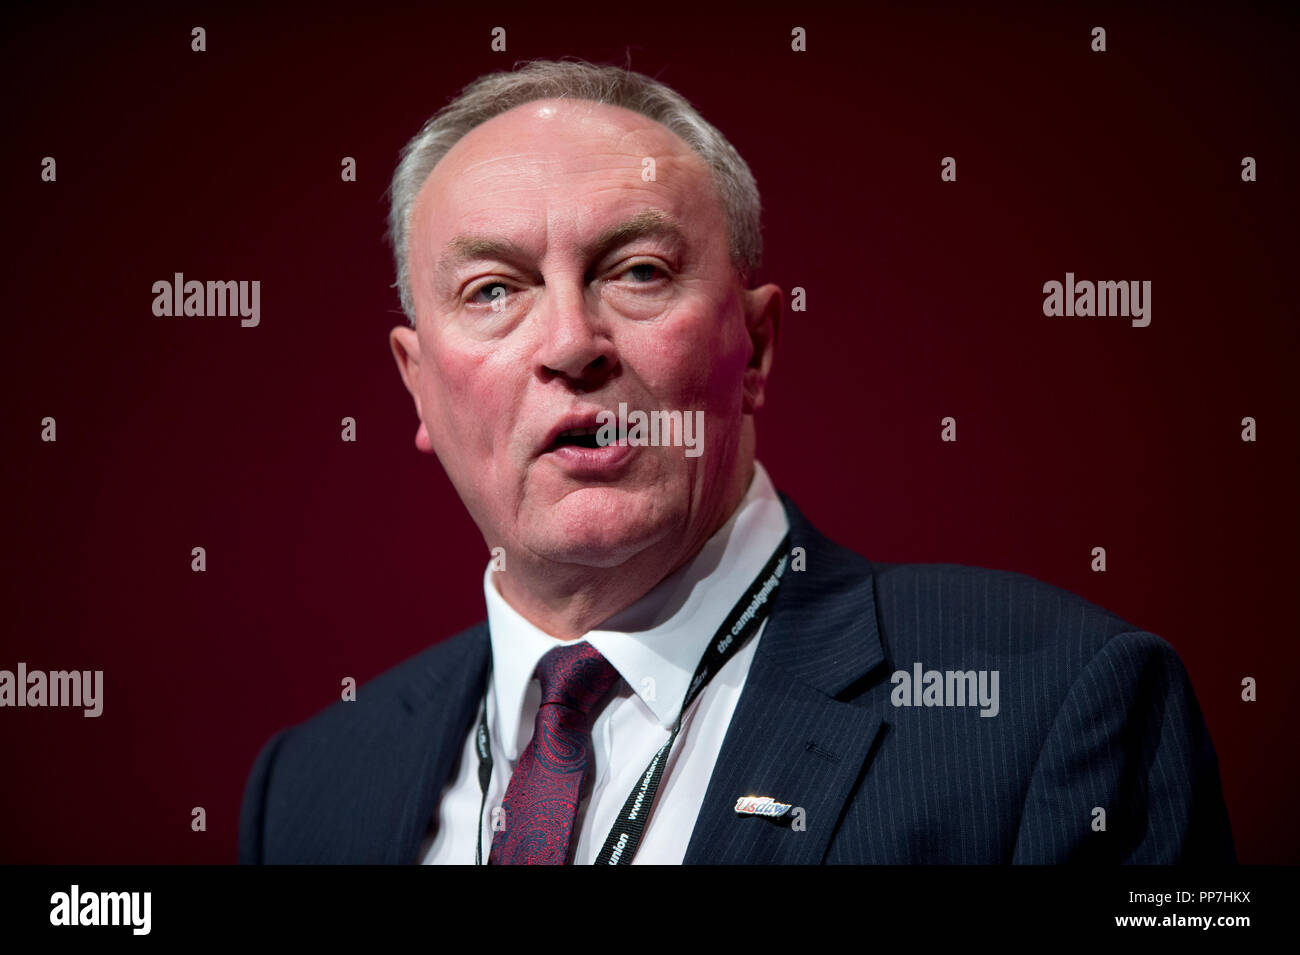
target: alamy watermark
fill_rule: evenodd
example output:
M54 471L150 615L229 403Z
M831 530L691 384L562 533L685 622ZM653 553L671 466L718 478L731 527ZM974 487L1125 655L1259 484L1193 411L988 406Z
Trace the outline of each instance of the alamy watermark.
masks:
M699 457L703 452L704 413L701 409L693 412L655 410L649 412L637 410L629 412L627 403L619 402L617 413L607 410L599 412L596 417L599 426L596 435L596 444L601 447L622 443L632 446L663 446L684 447L686 457Z
M1147 327L1151 321L1151 281L1075 281L1074 272L1067 272L1064 284L1054 280L1046 282L1043 286L1044 299L1043 314L1049 317L1076 317L1129 317L1133 327Z
M0 707L84 707L84 717L99 717L103 709L103 671L28 671L25 662L18 662L16 672L0 669Z
M54 926L129 926L133 935L148 935L151 930L151 891L111 892L82 892L78 884L72 884L68 892L56 892L51 895L50 924Z
M183 273L175 273L172 281L160 280L153 283L152 290L155 296L152 307L154 316L165 317L193 316L198 317L241 315L241 327L256 327L260 322L260 280L212 281L185 280Z
M980 706L980 717L995 717L999 711L999 670L940 671L936 670L924 670L921 662L915 662L911 671L899 670L892 674L891 683L896 684L891 692L891 702L895 707L910 706Z

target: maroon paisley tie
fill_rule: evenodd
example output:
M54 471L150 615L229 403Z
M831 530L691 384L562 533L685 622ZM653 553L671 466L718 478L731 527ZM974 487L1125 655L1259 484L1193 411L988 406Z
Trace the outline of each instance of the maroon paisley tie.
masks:
M586 641L554 647L541 658L536 672L541 684L541 698L532 738L516 764L504 798L502 828L494 834L489 864L565 864L569 859L575 819L583 788L592 773L591 711L619 677L617 670Z

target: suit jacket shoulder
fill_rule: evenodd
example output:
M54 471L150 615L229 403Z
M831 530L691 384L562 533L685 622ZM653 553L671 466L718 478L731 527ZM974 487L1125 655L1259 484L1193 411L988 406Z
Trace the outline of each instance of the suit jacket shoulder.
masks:
M726 738L686 859L693 862L971 863L1097 861L1126 862L1224 861L1234 858L1214 752L1184 667L1169 643L1072 593L1020 574L958 565L874 563L824 537L783 494L796 554L783 581ZM766 793L798 809L798 826L756 826L731 810L738 795Z
M248 863L281 862L410 862L440 793L440 784L452 771L486 681L488 647L486 623L480 623L402 662L359 687L355 701L339 701L303 723L280 731L261 749L246 785L240 824L240 861Z

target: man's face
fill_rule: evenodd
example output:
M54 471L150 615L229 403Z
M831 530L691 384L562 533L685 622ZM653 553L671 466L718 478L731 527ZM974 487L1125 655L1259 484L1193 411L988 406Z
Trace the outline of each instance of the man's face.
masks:
M631 111L584 101L540 100L510 110L471 130L439 162L417 196L407 243L417 328L394 328L390 343L421 420L416 446L436 453L488 544L531 559L593 567L616 567L643 550L679 537L683 543L716 526L741 468L748 474L753 438L741 425L761 405L780 293L774 286L745 291L728 255L728 227L707 166L684 142L664 127ZM588 448L561 429L595 428L599 411L616 411L621 402L631 411L704 412L702 453L692 458L682 446Z

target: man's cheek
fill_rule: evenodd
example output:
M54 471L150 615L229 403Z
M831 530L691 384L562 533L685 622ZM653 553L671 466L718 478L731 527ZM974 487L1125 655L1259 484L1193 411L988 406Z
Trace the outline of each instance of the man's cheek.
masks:
M448 399L464 398L475 386L476 382L482 382L485 378L483 369L486 359L467 354L441 352L436 363L436 388L445 394Z
M632 354L624 353L625 360L635 365L639 375L653 391L659 394L674 394L682 398L704 398L717 384L712 379L720 372L727 378L727 370L736 363L736 357L719 351L719 347L727 348L727 344L718 341L716 333L695 322L683 326L654 329ZM649 359L637 361L638 354Z
M684 406L723 413L740 399L746 354L735 350L730 353L713 350L706 344L681 356L675 364L672 379L675 383L674 391L679 395L679 402Z
M739 317L725 314L725 309L715 303L711 302L686 310L672 337L678 344L676 349L679 353L691 355L714 364L731 362L747 345L748 341L743 322Z

